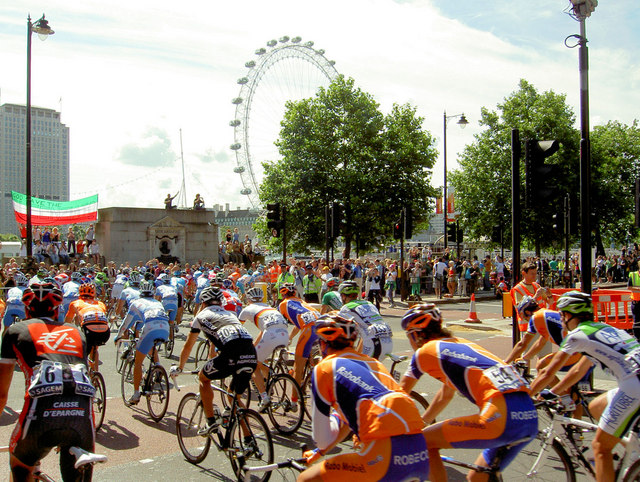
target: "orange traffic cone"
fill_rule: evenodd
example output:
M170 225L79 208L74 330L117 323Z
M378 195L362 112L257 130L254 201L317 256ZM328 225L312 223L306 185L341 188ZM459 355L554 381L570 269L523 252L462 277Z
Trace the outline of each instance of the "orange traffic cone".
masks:
M475 294L471 294L470 308L470 312L469 317L464 321L467 323L481 323L481 321L478 317L476 312L475 301Z

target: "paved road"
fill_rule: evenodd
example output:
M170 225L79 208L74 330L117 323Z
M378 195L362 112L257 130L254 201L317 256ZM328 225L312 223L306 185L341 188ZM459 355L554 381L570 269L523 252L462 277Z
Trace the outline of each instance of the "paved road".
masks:
M167 416L159 423L153 422L148 416L144 399L137 407L129 408L125 407L120 394L120 377L115 370L115 347L110 341L101 351L101 371L105 376L108 396L107 411L104 425L96 437L96 452L106 454L109 458L108 463L96 468L94 480L224 480L234 480L228 460L213 447L209 455L201 465L195 466L185 461L179 449L175 432L175 413L181 397L189 391L198 391L195 379L187 375L180 377L181 392L172 389ZM465 325L464 320L469 316L469 306L464 303L440 305L444 319L455 334L477 342L504 358L511 347L511 332L510 321L501 317L501 305L496 299L476 303L476 312L482 323L478 325ZM23 387L21 374L16 371L7 406L0 420L0 445L6 445L22 405ZM276 458L298 455L300 443L311 443L309 423L306 419L298 434L287 438L274 434L275 454ZM409 342L399 326L404 310L388 308L385 303L381 311L384 317L394 330L394 352L410 354ZM475 407L461 397L456 397L439 419L457 415L475 413ZM425 376L418 382L417 390L432 396L439 387L440 383ZM173 359L162 361L166 368L176 361L186 335L189 316L186 316L181 329ZM58 477L57 456L48 455L43 464L44 471ZM455 456L471 462L477 455L477 451L455 450ZM450 480L465 480L462 472L450 469ZM0 453L0 467L8 467L8 457L6 453ZM343 444L340 450L349 449L348 444ZM283 480L280 475L271 480Z

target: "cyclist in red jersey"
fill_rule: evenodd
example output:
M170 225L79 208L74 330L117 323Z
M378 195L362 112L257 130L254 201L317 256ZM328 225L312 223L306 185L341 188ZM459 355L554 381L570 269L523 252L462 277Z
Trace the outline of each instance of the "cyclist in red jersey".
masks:
M95 391L87 374L85 337L76 326L58 321L58 310L63 298L61 291L52 283L35 283L24 291L23 299L28 320L9 326L2 339L0 365L0 414L5 408L16 362L24 373L27 383L24 405L10 441L9 449L11 474L14 481L31 480L36 465L55 447L60 446L60 469L63 480L79 480L80 473L74 468L75 457L69 453L68 447L76 446L88 451L93 451L95 434L93 425L92 398ZM91 478L91 466L85 472L85 477Z
M324 359L314 368L312 383L312 431L316 449L305 453L308 463L312 463L340 442L352 431L360 442L356 452L338 454L310 467L299 476L298 482L320 481L343 482L353 482L354 478L361 477L363 481L414 481L426 479L429 469L429 458L425 440L421 433L423 425L418 409L385 368L379 361L355 351L353 345L358 335L354 321L333 313L321 316L315 323Z
M537 434L537 412L529 395L528 387L513 366L504 364L498 357L476 344L454 336L447 330L442 328L442 319L440 311L434 304L423 304L411 308L402 319L402 327L406 332L412 346L416 351L400 384L406 392L410 392L420 377L426 373L442 382L442 386L423 415L423 419L428 426L423 431L429 451L431 468L431 480L447 480L446 473L437 451L442 448L485 448L475 463L482 466L490 466L499 448L520 440L524 440L508 449L502 462L501 470L509 464L526 444ZM450 403L456 391L479 407L477 414L456 417L431 425L436 416ZM468 480L487 480L489 474L469 471Z

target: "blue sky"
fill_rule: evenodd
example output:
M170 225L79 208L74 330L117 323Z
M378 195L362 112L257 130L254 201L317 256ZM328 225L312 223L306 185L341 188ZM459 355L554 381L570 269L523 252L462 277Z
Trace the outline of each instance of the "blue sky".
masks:
M0 5L0 103L25 103L26 17L29 12L35 20L44 12L56 34L42 44L34 35L32 55L32 104L62 111L63 122L71 129L71 193L74 198L99 192L101 207L116 205L160 208L167 192L175 193L181 184L180 133L182 129L188 203L198 191L203 194L208 205L230 203L232 208L247 206L230 146L235 140L229 122L236 115L231 99L239 95L238 79L246 74L245 62L270 39L298 35L324 49L340 73L355 79L357 86L373 95L386 113L393 103L413 103L441 149L442 113L465 113L471 124L462 132L450 124L447 136L449 168L455 167L456 154L481 130L477 123L482 106L492 109L515 89L522 77L541 90L567 94L567 101L579 118L578 50L564 47L564 38L579 31L578 23L564 13L570 0L511 1L431 0L401 1L386 0L312 1L294 0L211 2L196 0L169 3L149 0L125 1L14 0ZM591 126L615 119L630 125L637 116L640 99L639 36L640 17L637 0L602 1L587 23L590 61ZM432 185L442 185L442 159L434 166ZM263 126L252 125L254 140L262 134ZM256 108L266 92L256 91Z

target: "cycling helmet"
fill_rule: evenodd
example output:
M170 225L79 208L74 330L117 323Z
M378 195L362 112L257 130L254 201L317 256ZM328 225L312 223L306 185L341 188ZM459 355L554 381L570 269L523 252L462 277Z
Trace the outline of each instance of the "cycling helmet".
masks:
M349 280L341 283L339 286L338 290L341 295L358 295L360 291L356 282Z
M52 277L50 276L46 276L48 277L43 278L42 283L52 283L56 284L56 280Z
M591 295L578 291L570 291L563 294L557 301L557 309L561 312L568 312L577 315L586 315L593 316L593 307Z
M26 276L21 272L18 271L14 273L13 278L17 285L20 286L27 286L28 284L28 280Z
M146 296L152 296L155 290L155 286L152 280L144 280L140 282L139 287L140 294Z
M223 288L228 289L232 288L233 284L232 280L228 279L224 279L222 282L222 284Z
M350 342L354 342L357 336L357 328L353 319L343 317L336 313L338 312L333 312L320 316L315 323L316 333L319 338L327 342L332 342L337 340L341 340Z
M81 273L76 271L71 274L71 281L73 281L77 283L80 283L83 277Z
M144 274L144 279L148 281L154 281L155 278L152 272L148 271L147 270Z
M429 327L433 323L442 324L442 316L438 307L432 303L424 304L416 305L406 312L402 319L401 324L402 329L409 333L421 331Z
M339 279L335 277L332 277L327 280L326 284L328 288L331 288L339 285Z
M80 285L78 293L80 297L85 297L94 298L96 294L96 289L95 285L91 282L89 282Z
M50 316L55 316L58 306L63 302L63 296L61 291L52 283L34 283L25 290L23 294L22 301L25 306L27 317Z
M249 289L246 294L247 298L254 302L262 302L264 299L264 293L262 289L258 287L254 287L250 289Z
M79 271L80 274L85 277L89 274L89 270L86 268L80 268Z
M169 284L170 282L170 277L165 273L160 273L157 279L163 283L164 284Z
M96 275L96 279L103 282L107 280L107 275L103 272L98 272Z
M216 275L216 280L221 281L225 279L224 274L223 272L218 272Z
M49 276L49 271L44 268L40 267L37 272L37 277L41 279L45 278L45 277Z
M530 296L524 296L518 304L517 309L518 313L522 316L525 310L533 312L538 311L539 307L538 303Z
M285 283L279 288L279 292L281 296L285 297L292 296L296 293L296 289L294 284L292 283Z
M143 277L139 272L135 271L133 272L132 272L129 278L129 280L130 284L134 286L138 286L143 279Z
M201 294L200 298L203 303L222 305L225 301L225 297L222 291L219 287L215 286L211 286L204 289Z
M61 273L56 276L55 279L57 282L59 286L61 286L67 282L69 281L70 277L65 273Z

